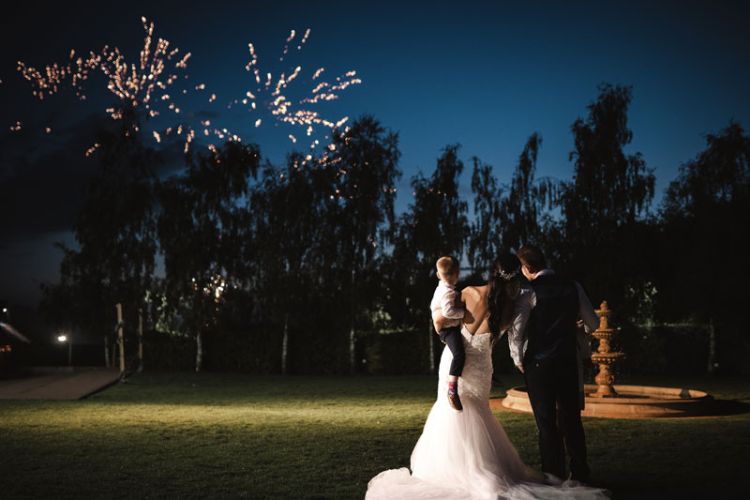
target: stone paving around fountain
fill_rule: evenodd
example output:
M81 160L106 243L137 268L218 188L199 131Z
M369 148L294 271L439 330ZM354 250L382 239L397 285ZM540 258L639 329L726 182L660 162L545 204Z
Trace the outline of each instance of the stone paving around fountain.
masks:
M587 394L585 409L581 412L581 416L592 417L617 418L648 418L671 417L700 416L711 414L714 407L712 397L705 392L692 389L654 387L650 386L616 385L617 397L603 398L597 398L589 396L597 389L596 385L586 385L585 390ZM490 404L493 409L502 410L512 410L528 413L532 412L527 393L525 387L517 387L509 390L506 397L502 399L493 399Z

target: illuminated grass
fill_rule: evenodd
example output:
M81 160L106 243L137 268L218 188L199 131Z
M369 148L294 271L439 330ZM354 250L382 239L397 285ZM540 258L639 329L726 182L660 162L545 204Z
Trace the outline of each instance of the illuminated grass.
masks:
M264 377L206 374L143 374L81 402L0 401L0 489L3 497L79 497L136 498L149 497L282 498L362 498L369 478L383 469L408 465L409 456L435 396L433 377L360 377L352 378ZM595 483L614 489L617 497L672 494L708 495L717 484L722 492L741 485L742 474L749 466L746 451L750 445L750 413L710 418L641 421L588 419L585 423ZM503 412L498 415L522 456L531 465L538 467L535 426L530 415ZM720 397L750 403L750 384L745 380L691 383ZM512 386L519 381L505 376L502 381ZM659 385L670 385L670 381L650 382Z

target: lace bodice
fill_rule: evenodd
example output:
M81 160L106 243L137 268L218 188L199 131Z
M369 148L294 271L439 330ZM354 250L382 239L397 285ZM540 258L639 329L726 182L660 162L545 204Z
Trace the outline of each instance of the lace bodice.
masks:
M470 397L482 402L488 403L491 386L491 378L493 369L491 353L492 353L491 337L490 333L484 333L471 335L466 329L462 328L466 360L459 384L459 393L461 398ZM439 370L438 401L445 400L444 395L447 389L447 379L452 355L449 349L445 348L442 355Z

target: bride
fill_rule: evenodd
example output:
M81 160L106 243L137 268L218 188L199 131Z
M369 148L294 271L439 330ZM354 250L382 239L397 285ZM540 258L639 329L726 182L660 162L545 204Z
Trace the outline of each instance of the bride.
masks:
M411 454L411 472L406 468L385 470L373 478L368 485L366 500L425 499L463 500L509 498L517 499L556 498L608 498L604 490L588 487L569 481L562 483L552 476L545 477L525 465L500 424L489 408L492 368L491 350L501 331L507 329L513 315L513 302L519 291L518 271L519 264L515 256L508 254L495 259L491 271L488 285L464 288L461 296L467 311L462 328L466 358L459 389L464 412L458 412L451 408L446 397L448 372L451 361L451 350L444 348L440 363L437 393L438 397L429 414L422 433Z

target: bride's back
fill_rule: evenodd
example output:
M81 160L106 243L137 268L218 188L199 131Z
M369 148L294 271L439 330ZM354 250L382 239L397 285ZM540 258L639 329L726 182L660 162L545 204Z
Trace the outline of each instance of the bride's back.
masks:
M488 313L488 306L487 295L490 289L486 284L482 286L470 286L463 289L461 293L461 299L465 302L467 314L464 318L464 324L466 328L471 334L484 333L489 332Z

